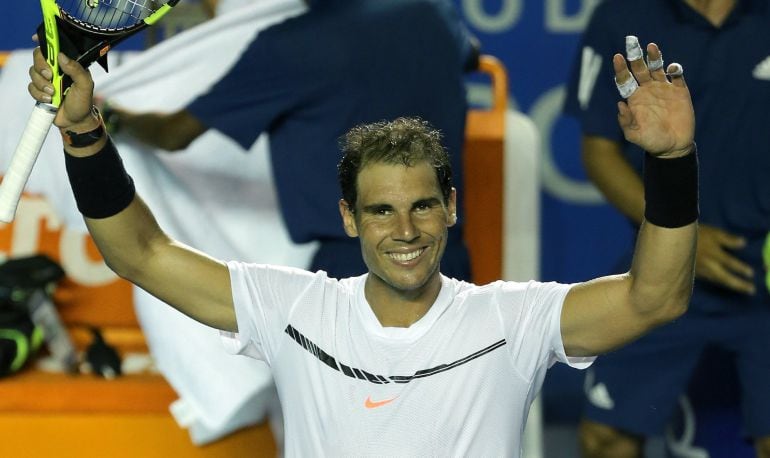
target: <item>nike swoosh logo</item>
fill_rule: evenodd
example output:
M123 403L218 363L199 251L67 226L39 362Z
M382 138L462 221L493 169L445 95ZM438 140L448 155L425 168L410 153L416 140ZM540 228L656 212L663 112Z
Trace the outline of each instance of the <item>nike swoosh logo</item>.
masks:
M397 398L397 396L392 398L379 401L375 401L371 400L371 397L367 397L365 401L364 406L368 409L372 409L380 407L385 405L393 401Z

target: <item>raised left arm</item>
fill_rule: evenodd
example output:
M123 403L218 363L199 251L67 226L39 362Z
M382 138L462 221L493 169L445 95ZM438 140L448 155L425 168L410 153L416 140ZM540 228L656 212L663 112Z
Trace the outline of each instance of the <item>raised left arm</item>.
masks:
M618 103L618 118L626 139L647 150L645 169L645 218L641 225L631 269L625 274L600 278L575 286L566 297L561 316L561 333L568 356L588 356L603 353L625 344L657 326L672 320L684 313L692 293L697 226L697 165L693 140L695 121L690 95L684 80L681 66L674 64L668 65L668 74L664 70L661 53L655 44L647 45L649 68L642 57L642 51L634 37L629 37L627 43L627 60L618 53L613 58L617 85L625 100Z

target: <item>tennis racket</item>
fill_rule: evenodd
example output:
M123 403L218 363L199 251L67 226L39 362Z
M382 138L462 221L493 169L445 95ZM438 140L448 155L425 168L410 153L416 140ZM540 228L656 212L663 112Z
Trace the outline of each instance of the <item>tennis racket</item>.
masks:
M55 90L50 103L36 103L0 186L0 221L7 222L13 221L20 197L60 105L71 83L70 78L63 74L58 64L59 51L75 59L86 68L96 61L107 71L107 53L113 46L139 31L155 23L177 4L178 0L41 0L43 20L37 31L41 50L53 72L52 83Z

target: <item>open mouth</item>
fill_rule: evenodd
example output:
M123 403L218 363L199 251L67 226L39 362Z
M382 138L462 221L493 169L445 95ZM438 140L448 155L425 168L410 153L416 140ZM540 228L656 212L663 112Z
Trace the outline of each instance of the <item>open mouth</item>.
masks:
M409 262L419 257L419 256L427 249L423 247L409 252L404 253L388 252L387 255L392 259L398 262L403 263Z

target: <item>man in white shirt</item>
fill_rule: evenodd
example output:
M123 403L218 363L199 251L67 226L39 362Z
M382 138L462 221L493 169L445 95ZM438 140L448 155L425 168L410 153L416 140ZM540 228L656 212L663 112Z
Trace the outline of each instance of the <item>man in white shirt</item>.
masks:
M359 238L368 274L341 280L297 269L220 261L172 240L161 230L135 190L93 107L91 76L75 62L60 55L60 65L74 82L54 121L64 135L67 169L78 207L108 265L118 273L194 319L223 331L229 349L267 361L273 372L285 414L286 455L520 455L525 417L548 368L555 360L586 368L597 354L611 350L684 313L691 293L697 218L697 163L693 138L695 119L680 65L647 67L639 42L629 37L626 60L618 53L612 60L623 101L618 103L619 121L628 139L647 150L647 206L631 271L574 285L501 282L478 286L442 276L439 269L449 227L455 224L457 204L448 159L437 133L420 120L404 118L356 127L346 135L339 174L343 197L338 204L346 234ZM36 49L30 92L41 103L51 100L50 70ZM660 60L658 47L651 43L646 49L651 63Z

